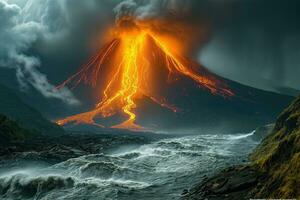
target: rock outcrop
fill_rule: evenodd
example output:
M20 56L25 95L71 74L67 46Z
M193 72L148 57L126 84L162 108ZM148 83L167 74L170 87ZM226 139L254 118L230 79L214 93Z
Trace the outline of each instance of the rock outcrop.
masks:
M143 136L142 133L136 135L122 134L122 133L113 135L108 133L107 134L79 133L67 133L60 136L49 136L41 135L24 140L15 140L5 143L5 145L0 145L0 168L11 168L15 166L19 166L22 161L42 161L46 163L53 164L68 160L68 159L90 154L97 154L102 153L107 150L111 150L114 148L122 146L146 144L154 139L152 136Z
M300 199L300 110L300 97L298 97L278 118L273 129L251 155L251 162L247 165L231 167L210 178L202 180L202 183L194 187L183 195L182 199L206 199L219 200L227 199L236 200L256 198L257 199L275 199Z

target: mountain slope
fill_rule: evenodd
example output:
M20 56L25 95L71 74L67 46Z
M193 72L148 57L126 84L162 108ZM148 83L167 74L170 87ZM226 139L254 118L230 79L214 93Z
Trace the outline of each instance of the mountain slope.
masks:
M204 89L200 88L194 83L187 79L175 83L163 94L167 96L167 100L171 105L175 105L178 109L177 114L171 111L154 104L149 100L141 99L138 103L139 105L137 109L138 123L148 127L158 127L164 129L195 129L226 132L228 133L244 131L251 131L260 126L274 122L278 114L292 101L293 97L274 93L253 88L243 85L233 81L222 79L220 76L219 79L227 83L235 94L235 96L227 98L218 95L214 95Z
M5 116L0 114L0 142L2 145L7 143L7 142L19 140L22 140L34 135L34 133L33 133L28 130L24 129L21 127L14 121L10 119Z
M56 125L57 124L52 123L43 117L37 110L30 106L26 104L10 89L0 84L0 113L3 114L16 121L23 127L30 130L35 130L33 131L45 134L60 134L64 133L63 129Z
M294 97L261 90L247 86L219 77L217 78L227 84L235 94L233 97L225 97L218 95L214 95L204 88L199 88L199 85L187 78L181 77L180 81L176 81L171 84L158 84L160 89L159 93L166 98L161 100L177 108L177 112L175 113L167 108L157 104L148 97L142 97L136 100L137 105L135 112L137 115L137 124L150 129L155 130L183 134L193 133L218 132L225 133L248 132L253 130L257 127L267 124L273 123L280 112L291 102ZM121 114L110 118L104 119L100 117L96 119L97 122L108 127L118 124L127 119L127 116L123 115ZM75 130L80 127L71 123L64 127L68 129ZM88 125L85 130L89 130L99 129L99 127L93 127ZM86 110L82 110L84 113Z

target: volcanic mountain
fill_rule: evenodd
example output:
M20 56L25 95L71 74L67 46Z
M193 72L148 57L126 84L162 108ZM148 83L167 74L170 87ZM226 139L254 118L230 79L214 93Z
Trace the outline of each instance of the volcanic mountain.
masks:
M154 130L168 131L180 133L197 133L200 131L219 131L223 133L227 133L247 131L253 130L257 127L266 124L274 122L280 111L290 103L293 97L261 90L244 85L219 77L220 80L224 80L227 84L235 93L235 97L227 98L209 93L209 91L199 88L197 84L186 78L177 83L168 91L167 96L168 101L175 105L178 110L177 112L167 109L152 101L151 98L144 96L137 99L137 107L135 110L137 117L136 123L144 127ZM122 122L125 118L120 114L110 118L97 118L97 123L104 124L108 127L118 122ZM80 126L84 130L97 130L97 126L89 125L79 126L79 124L67 124L65 128L77 130Z
M185 45L176 37L154 30L143 24L134 23L130 20L124 21L115 31L113 36L94 57L76 73L61 84L58 88L67 86L76 87L80 82L95 87L95 91L100 91L96 105L93 109L57 121L58 125L77 124L88 124L101 127L108 126L113 128L137 130L156 130L184 128L188 127L192 129L199 127L203 129L219 128L223 130L244 130L273 121L278 112L289 102L291 98L247 87L220 77L210 72L204 67L186 56L187 52Z

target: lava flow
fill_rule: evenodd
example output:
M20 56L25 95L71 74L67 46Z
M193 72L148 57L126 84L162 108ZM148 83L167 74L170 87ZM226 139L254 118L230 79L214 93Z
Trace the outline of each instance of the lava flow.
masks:
M174 41L162 36L148 28L135 26L134 28L119 28L115 37L100 50L98 54L94 57L75 74L68 79L62 84L58 88L68 85L75 87L82 82L90 85L96 87L101 77L101 81L105 80L103 84L100 101L93 110L65 118L57 121L58 125L64 125L69 123L84 124L91 124L101 126L94 120L98 117L108 118L118 113L127 116L127 120L118 125L112 126L112 128L129 129L134 130L143 128L135 123L137 118L135 111L137 105L136 100L140 97L146 96L154 102L164 107L176 112L176 108L170 105L157 94L152 82L155 81L156 73L154 66L158 60L168 73L168 78L176 75L183 75L195 81L202 87L207 89L213 94L221 95L225 97L229 97L234 95L232 91L222 82L206 70L200 67L196 70L192 67L193 63L181 55L179 42L174 43Z

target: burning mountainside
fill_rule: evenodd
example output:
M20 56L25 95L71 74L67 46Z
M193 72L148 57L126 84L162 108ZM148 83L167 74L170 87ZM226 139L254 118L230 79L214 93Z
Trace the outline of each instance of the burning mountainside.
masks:
M208 90L213 94L225 97L230 97L234 95L232 91L228 88L226 84L219 80L214 75L204 68L186 58L182 50L183 46L178 39L165 33L160 33L146 23L141 24L137 23L130 19L123 19L114 31L113 38L94 57L75 74L58 87L61 88L67 85L74 87L81 83L89 84L95 88L99 83L104 85L100 101L93 110L79 114L57 121L58 125L64 125L70 123L100 125L95 122L95 118L99 116L106 118L114 115L120 113L127 116L127 120L120 124L111 127L113 128L130 129L134 130L143 128L135 123L137 117L135 111L137 106L136 99L144 96L148 97L154 102L166 108L176 112L176 108L166 102L166 98L160 95L158 91L157 84L169 84L182 76L188 77L197 83L200 87ZM158 77L164 76L164 81L159 82ZM165 69L158 69L158 66L163 66Z

